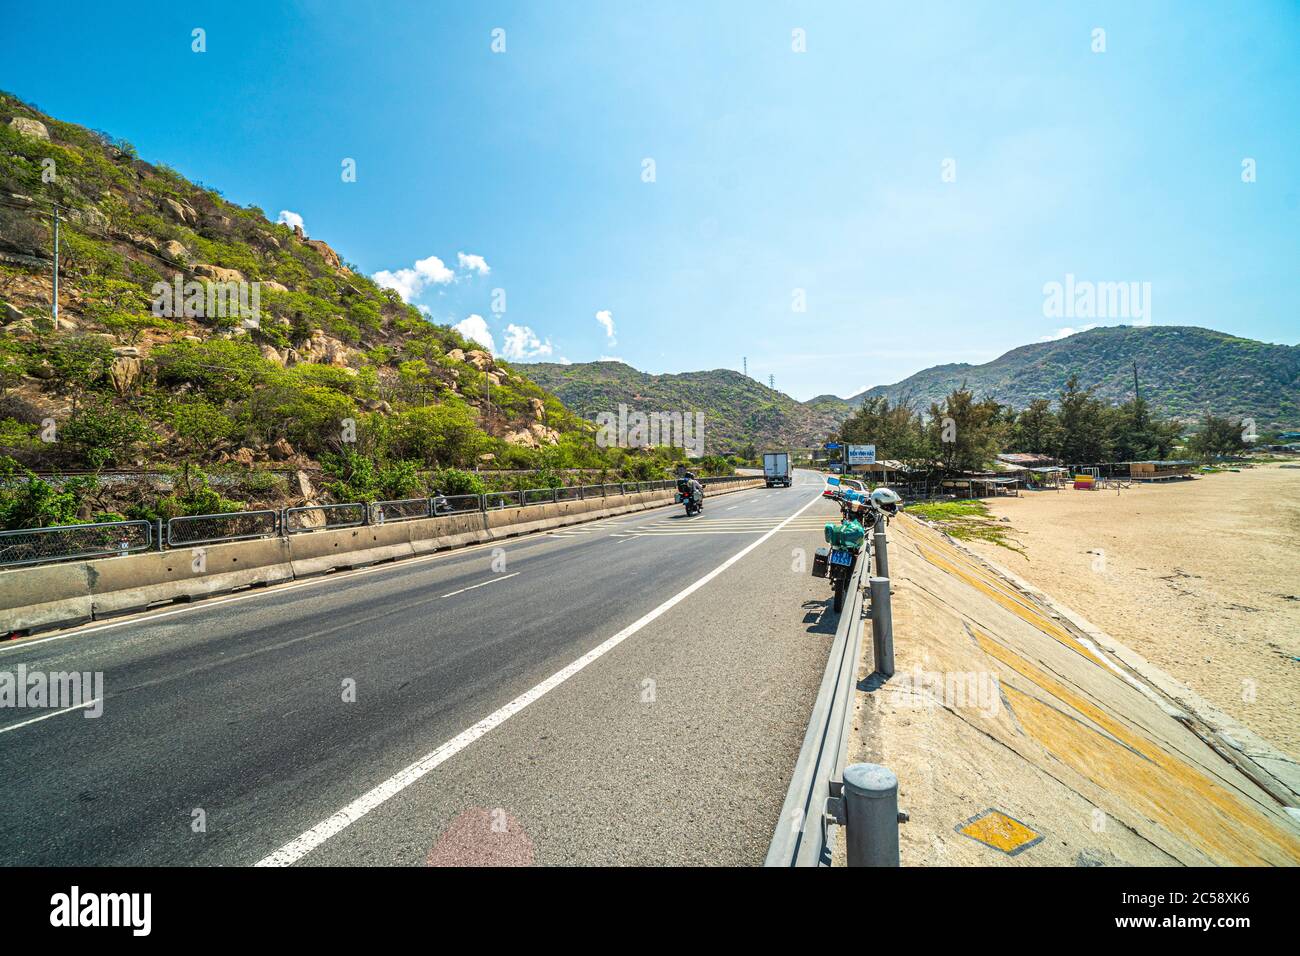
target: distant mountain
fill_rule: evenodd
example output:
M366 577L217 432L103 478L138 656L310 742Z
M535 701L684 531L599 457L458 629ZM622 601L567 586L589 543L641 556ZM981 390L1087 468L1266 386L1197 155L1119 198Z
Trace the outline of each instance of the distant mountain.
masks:
M676 374L650 375L617 361L572 364L536 363L520 366L534 383L558 396L567 408L591 420L601 412L617 412L620 403L641 412L705 412L705 453L712 454L735 452L752 443L759 451L764 447L807 447L822 441L844 416L836 410L815 409L738 372L724 369Z
M982 366L960 363L933 366L892 385L877 386L847 399L827 394L801 403L737 372L724 369L652 376L617 361L566 365L541 363L521 367L534 382L558 396L568 408L589 419L602 411L616 411L620 402L640 411L704 411L706 415L706 450L711 453L735 451L747 445L805 447L817 445L868 397L909 398L923 410L963 383L975 393L1021 409L1035 398L1054 399L1072 373L1106 401L1117 403L1132 398L1134 361L1143 395L1158 413L1192 423L1207 410L1227 417L1253 416L1258 430L1300 426L1300 346L1274 345L1197 327L1102 327L1054 341L1021 346Z
M1095 386L1099 398L1112 403L1132 398L1135 361L1142 394L1158 413L1191 422L1207 411L1230 417L1253 417L1259 430L1300 425L1300 346L1274 345L1193 326L1101 327L1054 341L1021 346L984 365L950 364L930 367L892 385L874 387L845 401L822 395L806 404L822 413L838 409L845 416L869 397L886 396L893 402L907 396L924 408L963 383L977 395L1022 408L1035 398L1053 399L1072 373L1085 386Z

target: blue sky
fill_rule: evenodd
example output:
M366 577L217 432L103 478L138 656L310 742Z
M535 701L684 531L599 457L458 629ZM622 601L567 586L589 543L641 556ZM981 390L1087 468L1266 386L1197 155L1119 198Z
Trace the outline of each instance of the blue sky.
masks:
M613 355L650 372L742 366L802 400L825 391L846 395L942 362L979 362L1070 328L1124 321L1201 325L1269 341L1296 344L1300 235L1300 6L1292 2L1091 4L565 3L135 3L130 17L104 3L9 4L0 41L0 85L60 118L108 131L239 203L300 214L308 231L370 274L390 272L437 321L455 324L477 315L501 354L577 362ZM1045 283L1074 281L1151 283L1140 315L1103 318L1045 315ZM357 182L342 182L342 159L356 159ZM206 53L191 51L193 28L206 30ZM1245 158L1255 160L1256 182L1241 181ZM493 289L505 290L505 312L493 312ZM505 30L505 52L491 50L495 28ZM1093 52L1095 28L1104 29L1105 52ZM804 30L806 52L795 52L794 30ZM403 273L425 262L420 282Z

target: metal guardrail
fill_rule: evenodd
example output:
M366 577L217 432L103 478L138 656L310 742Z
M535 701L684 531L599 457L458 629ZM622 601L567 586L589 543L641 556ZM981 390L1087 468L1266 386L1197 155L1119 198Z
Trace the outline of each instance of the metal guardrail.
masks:
M364 503L344 503L294 507L283 509L282 528L285 534L294 534L319 530L333 530L360 526L366 523L366 507Z
M0 567L16 567L33 564L114 556L150 550L154 544L154 524L146 520L119 521L5 531L0 532Z
M356 502L302 506L280 509L178 517L167 520L166 528L147 520L95 523L0 531L0 568L122 555L167 547L174 548L363 526L371 521L381 523L521 507L530 504L597 498L675 488L674 480L539 489L376 502L372 505ZM707 485L726 486L754 479L729 477L700 479Z
M846 763L858 665L862 644L862 578L870 561L870 551L865 545L849 582L849 596L840 617L824 675L785 800L763 865L781 867L830 865L834 844L834 823L828 823L825 812L827 799L832 796L831 780L838 779Z
M275 510L245 512L179 517L167 520L166 539L168 547L182 547L190 545L276 536L280 529L280 512Z

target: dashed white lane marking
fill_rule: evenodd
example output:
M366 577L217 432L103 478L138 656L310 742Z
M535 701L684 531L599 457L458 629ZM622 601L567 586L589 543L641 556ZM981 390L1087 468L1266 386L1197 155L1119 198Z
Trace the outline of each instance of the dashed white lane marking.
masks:
M780 530L779 526L745 547L720 565L596 647L417 761L375 787L336 813L258 862L256 866L285 866L294 864L316 848L374 810L483 736L551 691L609 652L738 562ZM785 520L791 521L818 500L814 498Z
M439 596L445 598L457 595L501 581L517 576L520 572L514 572L509 574L503 575L475 585L469 586Z
M88 708L99 702L100 698L97 697L85 703L62 709L53 711L31 719L3 727L0 727L0 733L8 732L65 713Z
M735 505L731 506L724 510L735 510L740 505Z

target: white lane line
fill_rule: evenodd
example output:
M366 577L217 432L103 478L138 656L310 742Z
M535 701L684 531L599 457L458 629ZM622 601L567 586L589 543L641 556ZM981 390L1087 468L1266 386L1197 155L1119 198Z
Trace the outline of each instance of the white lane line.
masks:
M440 598L445 598L457 595L501 581L517 576L520 572L514 572L509 574L494 578L481 583L463 588L441 595Z
M322 844L374 810L492 730L548 693L612 650L745 557L779 530L779 526L744 548L720 565L596 647L425 756L375 787L328 818L258 862L257 866L287 866L295 863ZM784 521L791 521L818 500L814 498Z
M0 733L8 732L61 714L84 709L92 706L101 700L97 697L85 703L47 713L40 716L0 728Z
M724 510L735 510L740 505L735 505L731 506Z

